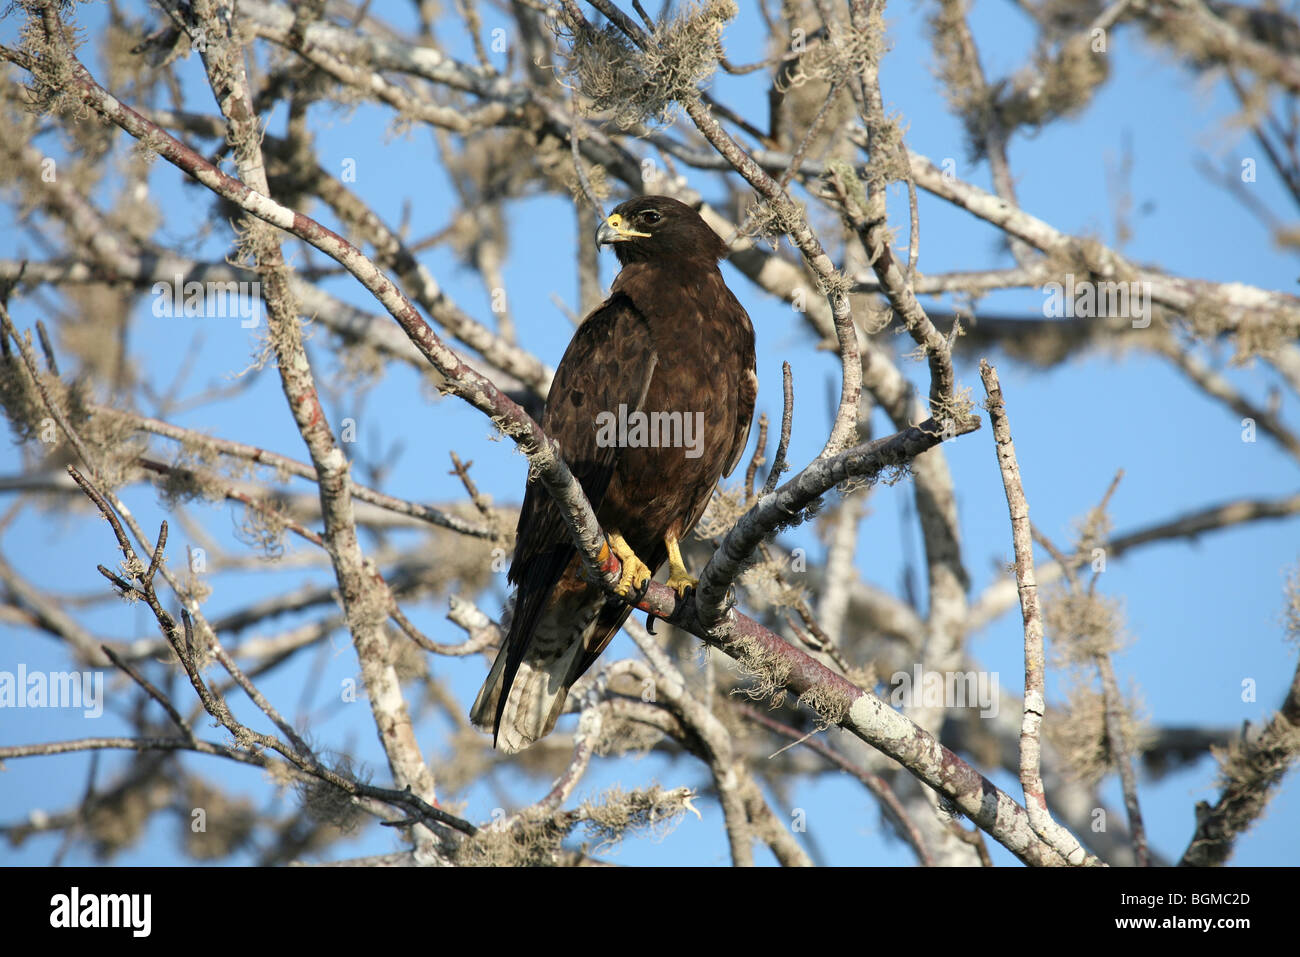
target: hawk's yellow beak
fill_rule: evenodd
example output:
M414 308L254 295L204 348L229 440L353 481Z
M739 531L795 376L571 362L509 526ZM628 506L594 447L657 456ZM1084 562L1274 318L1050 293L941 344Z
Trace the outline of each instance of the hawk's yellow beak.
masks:
M648 238L651 234L633 230L624 225L623 217L619 214L615 213L606 218L598 227L595 237L597 245L629 241L635 238Z

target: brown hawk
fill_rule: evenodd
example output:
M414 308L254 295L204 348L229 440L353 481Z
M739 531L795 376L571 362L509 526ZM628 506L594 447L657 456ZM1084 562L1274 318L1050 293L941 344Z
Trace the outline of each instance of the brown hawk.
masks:
M746 445L757 393L753 329L749 317L725 283L717 263L728 248L691 207L666 196L646 196L623 203L598 227L596 243L613 245L621 267L608 299L579 326L555 373L541 423L581 485L623 570L617 591L628 597L643 587L667 559L670 569L669 585L682 595L694 584L683 563L678 544L697 524L720 477L731 474ZM632 606L588 580L559 509L541 482L527 482L509 580L518 586L509 632L470 713L474 725L493 732L496 746L513 754L552 731L572 684L592 665L630 613Z

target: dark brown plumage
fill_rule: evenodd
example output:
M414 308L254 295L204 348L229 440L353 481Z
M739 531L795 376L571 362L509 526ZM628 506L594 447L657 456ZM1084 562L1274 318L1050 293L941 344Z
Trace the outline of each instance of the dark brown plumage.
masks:
M623 203L600 225L596 242L613 244L622 268L606 301L581 324L557 368L542 421L590 501L624 568L620 591L631 594L668 559L672 573L668 583L682 594L692 583L674 551L699 520L720 477L734 470L747 441L757 391L753 329L747 314L726 285L717 264L727 247L691 207L668 197L650 195ZM551 731L563 707L568 688L593 664L632 609L583 578L581 562L557 506L540 482L527 483L509 579L518 586L509 633L473 707L470 718L508 752L520 751ZM636 432L635 421L650 427Z

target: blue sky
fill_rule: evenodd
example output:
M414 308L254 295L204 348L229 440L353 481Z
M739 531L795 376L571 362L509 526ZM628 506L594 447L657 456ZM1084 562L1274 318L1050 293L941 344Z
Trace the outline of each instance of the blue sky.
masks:
M1115 241L1107 176L1127 138L1132 147L1133 238L1123 250L1131 259L1189 276L1292 291L1296 265L1240 203L1196 171L1196 157L1236 167L1243 157L1259 160L1258 197L1285 219L1293 206L1249 136L1231 124L1232 99L1223 84L1200 80L1126 28L1110 39L1111 78L1080 117L1012 140L1010 156L1022 207L1067 232ZM1275 497L1296 491L1296 464L1264 437L1243 444L1238 417L1189 386L1168 364L1136 351L1122 356L1092 352L1047 371L1030 370L996 354L1034 521L1060 544L1121 468L1126 472L1111 511L1118 533L1236 497ZM1122 602L1131 643L1115 661L1121 684L1136 691L1152 724L1233 727L1267 718L1281 700L1295 667L1296 649L1281 639L1284 570L1300 560L1300 521L1291 518L1144 548L1110 564L1099 587ZM384 491L431 503L460 497L447 450L474 461L474 478L499 502L519 500L525 462L478 413L454 399L432 399L409 368L391 368L360 404L317 331L312 353L320 378L341 392L326 404L331 421L357 417L360 451L404 444ZM394 133L387 109L317 105L310 114L322 164L329 170L355 159L358 192L389 223L409 217L415 237L440 230L457 204L426 129ZM576 299L575 249L591 232L577 229L569 203L549 197L520 200L510 207L511 255L504 274L522 343L554 366L572 329L553 297L571 308ZM827 432L837 360L810 343L799 316L724 265L727 279L753 318L759 344L760 408L779 418L781 360L794 367L797 412L790 459L798 466L818 452ZM934 160L956 159L958 175L988 189L988 168L967 162L961 126L944 108L918 6L894 4L888 15L892 48L880 72L886 105L905 119L908 146ZM94 563L116 561L108 529L67 504L30 510L3 530L0 551L32 581L64 597L104 593ZM246 368L259 345L236 321L156 319L144 297L131 344L132 360L166 383L188 348L201 350L181 392L195 395ZM855 782L829 772L793 792L823 861L836 864L907 864L912 855L883 829L874 800ZM965 561L976 598L1011 555L1010 531L988 427L945 446L956 483ZM347 634L340 632L320 651L321 684L302 712L313 739L386 773L365 705L339 705L330 690L357 671ZM237 399L176 416L177 423L306 457L272 370L265 370ZM920 269L925 273L1011 266L993 229L922 193ZM868 582L901 594L903 534L919 553L916 523L904 524L909 484L874 489L860 531L857 565ZM90 758L83 754L8 762L0 791L0 821L13 822L33 809L62 810L83 790ZM1192 831L1194 801L1213 800L1214 762L1210 758L1140 789L1153 848L1176 859ZM663 840L628 841L610 858L624 864L721 864L728 858L716 803L703 799L703 821L687 818ZM1293 776L1237 850L1236 864L1294 864L1300 860L1300 801ZM988 76L997 78L1020 66L1033 32L1013 5L981 2L971 17ZM109 714L92 722L66 711L0 711L0 742L27 742L123 732L110 696ZM612 783L708 786L701 766L650 757L595 763L578 794L585 797ZM191 239L213 218L209 196L160 161L150 179L166 215L165 237ZM1014 610L971 639L970 655L1014 693L1022 688L1020 615ZM271 567L222 577L206 608L210 617L326 575ZM421 257L452 297L473 316L491 322L489 301L477 277L440 246ZM490 818L493 807L534 801L550 787L547 780L503 773L499 791L480 784L457 796L471 820ZM0 668L61 669L66 659L49 638L1 623ZM82 616L98 634L117 639L157 635L143 609L109 600ZM180 821L163 815L118 863L185 863L174 847ZM274 794L264 774L192 755L184 763L263 803ZM1261 363L1233 367L1225 345L1209 358L1232 382L1261 404L1278 379ZM717 78L713 92L742 113L765 115L764 87L758 75ZM761 21L748 1L723 37L733 63L758 59ZM484 661L476 658L431 661L467 709L483 676ZM261 684L270 699L296 710L309 654ZM460 641L442 600L405 609L435 641ZM1029 290L992 295L979 304L987 311L1039 315L1043 294ZM235 511L219 504L196 510L208 530L236 552ZM58 839L40 837L16 850L0 846L0 861L49 862ZM123 496L148 529L165 516L153 490L136 487ZM182 64L189 108L213 111L196 58ZM427 716L416 727L436 774L446 725ZM395 849L394 835L372 827L336 855ZM379 312L355 283L335 280L327 288L351 303ZM41 255L13 230L0 237L0 256ZM11 305L20 329L44 315L29 296ZM786 539L820 557L825 547L805 525ZM721 196L714 175L691 174L691 184L708 199ZM226 255L227 230L198 246L212 260ZM0 442L0 473L19 470L19 450ZM503 575L478 602L493 614L504 595ZM128 756L103 754L98 779L105 783ZM441 32L459 55L469 54L463 35L448 25ZM976 367L963 360L958 375L982 397ZM906 201L895 187L890 213L901 225ZM924 366L904 361L904 373L924 387ZM251 704L231 698L247 722L261 728ZM1293 429L1300 426L1291 394L1281 412ZM1258 700L1242 701L1241 686L1249 678L1258 685ZM607 657L634 654L630 640L619 638ZM1102 793L1115 810L1123 805L1112 779ZM102 22L104 7L83 9L82 24ZM503 22L498 10L483 8L485 31ZM998 773L996 782L1019 798L1015 779ZM63 143L49 135L40 144L57 157ZM11 43L17 24L0 21L0 36ZM285 814L295 806L288 793L277 798ZM1013 859L990 841L997 863ZM98 201L110 202L111 174ZM173 550L186 540L173 528Z

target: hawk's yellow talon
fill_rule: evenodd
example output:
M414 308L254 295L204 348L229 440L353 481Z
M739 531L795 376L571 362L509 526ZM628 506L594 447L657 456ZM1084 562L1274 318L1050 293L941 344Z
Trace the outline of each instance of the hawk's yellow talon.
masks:
M615 587L616 593L625 598L644 588L651 576L648 568L634 555L623 564L623 570L618 583Z
M625 598L644 587L652 576L650 569L642 562L618 532L608 535L610 547L619 559L622 567L620 578L615 590L620 596Z
M698 579L684 574L680 576L671 576L667 582L668 587L672 588L677 594L679 598L685 598L687 591L694 588L698 585Z
M677 540L670 536L665 539L665 543L668 549L670 572L670 576L667 583L680 598L685 598L686 592L698 585L698 580L690 575L685 567Z

